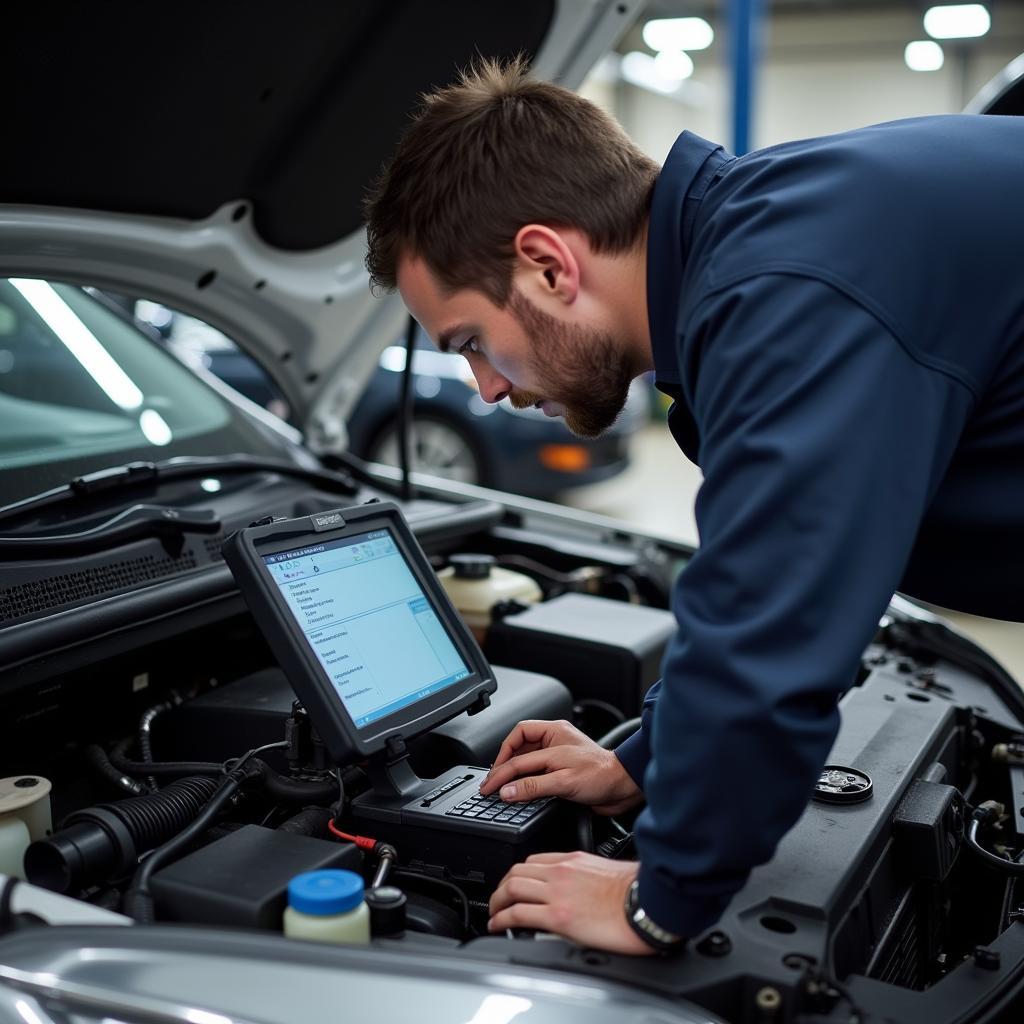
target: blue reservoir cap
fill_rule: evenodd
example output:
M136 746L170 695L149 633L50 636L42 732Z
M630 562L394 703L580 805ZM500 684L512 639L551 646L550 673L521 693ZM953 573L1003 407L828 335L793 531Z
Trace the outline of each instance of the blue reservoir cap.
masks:
M326 916L343 913L355 909L364 899L364 882L360 875L349 870L333 869L309 872L295 876L290 882L288 888L289 906L298 912L316 916Z

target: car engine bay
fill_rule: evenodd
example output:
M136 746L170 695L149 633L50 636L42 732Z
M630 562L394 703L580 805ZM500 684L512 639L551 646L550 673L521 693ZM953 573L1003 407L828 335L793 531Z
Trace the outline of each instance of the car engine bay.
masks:
M425 843L403 828L358 831L352 808L373 783L365 763L336 764L244 604L219 553L223 539L258 517L307 515L380 497L382 484L355 483L340 462L331 470L180 459L173 473L131 466L78 484L77 499L27 507L0 524L0 548L9 561L0 595L0 694L3 728L0 813L38 796L53 824L37 826L23 865L28 884L131 919L157 936L162 925L279 935L288 882L297 873L332 866L358 871L367 882L376 946L393 953L560 972L621 984L734 1021L849 1020L1003 1020L1024 982L1024 895L1015 882L1024 868L1024 702L1016 685L986 654L907 601L895 599L842 699L842 729L807 809L769 863L756 869L719 923L676 956L639 959L612 955L532 932L487 933L487 900L509 865L540 849L582 850L625 860L635 856L630 817L608 818L562 803L520 844ZM499 570L527 579L534 597L495 600L474 627L499 686L484 710L450 720L410 743L410 763L421 778L443 781L453 766L489 766L506 734L523 718L566 719L609 749L631 734L676 622L668 609L670 588L690 549L598 519L478 491L424 488L402 508L431 566L450 581ZM0 913L0 946L42 928L46 916L12 912L10 897ZM152 900L137 901L141 873Z

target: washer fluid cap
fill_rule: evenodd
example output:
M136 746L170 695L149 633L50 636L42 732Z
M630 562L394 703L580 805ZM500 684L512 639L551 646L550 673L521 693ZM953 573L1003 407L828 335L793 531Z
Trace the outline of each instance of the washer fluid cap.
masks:
M839 765L825 765L815 786L812 799L820 802L836 804L855 804L869 799L873 793L873 784L871 778L865 773L855 769Z
M325 916L344 913L358 907L364 900L364 881L358 873L342 869L330 869L304 873L293 877L288 886L288 896L289 906L298 912L315 916Z
M464 579L483 579L489 577L496 561L493 556L482 554L455 554L450 557L449 561L454 570L455 578Z

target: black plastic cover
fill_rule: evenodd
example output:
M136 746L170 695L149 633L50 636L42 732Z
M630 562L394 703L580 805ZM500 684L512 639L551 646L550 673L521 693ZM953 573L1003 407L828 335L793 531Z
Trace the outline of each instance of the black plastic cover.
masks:
M338 868L360 871L362 856L355 846L270 829L251 824L194 852L156 873L152 878L151 887L159 916L165 920L262 929L280 929L287 900L287 887L293 876L309 871Z
M486 654L494 662L550 675L566 683L576 699L600 700L612 704L628 716L638 714L645 692L659 678L661 661L668 642L676 630L676 621L671 612L572 592L531 607L525 611L494 623L489 629L486 642Z

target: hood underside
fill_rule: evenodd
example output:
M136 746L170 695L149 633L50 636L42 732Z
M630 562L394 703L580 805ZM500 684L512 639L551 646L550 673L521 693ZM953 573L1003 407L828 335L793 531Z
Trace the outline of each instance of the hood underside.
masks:
M2 202L202 221L231 200L249 199L256 232L268 246L292 252L328 246L359 228L362 191L380 169L420 92L451 80L456 67L478 53L503 57L538 53L553 19L554 0L491 4L457 0L441 5L410 2L256 2L246 3L58 5L16 5L5 12L0 76L5 97L17 96L14 139L8 133L0 173Z

